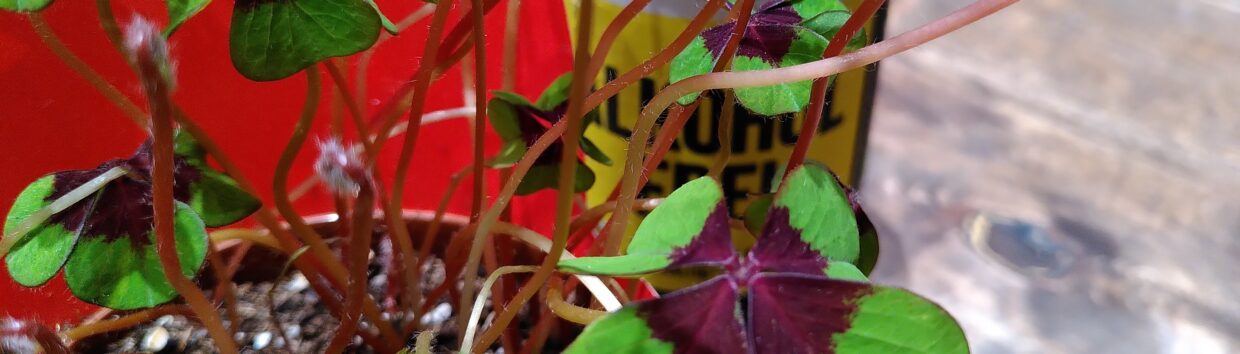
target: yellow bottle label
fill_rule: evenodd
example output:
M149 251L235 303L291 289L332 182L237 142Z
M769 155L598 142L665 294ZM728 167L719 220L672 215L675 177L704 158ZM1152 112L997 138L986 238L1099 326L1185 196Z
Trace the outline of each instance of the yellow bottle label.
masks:
M783 163L791 153L801 129L803 114L780 118L772 118L751 114L740 105L735 108L731 159L719 177L733 215L742 215L750 196L771 192L772 181L781 176ZM860 173L876 75L875 67L847 71L836 76L818 132L807 159L825 163L848 185L855 183ZM644 104L669 82L669 68L665 65L600 105L596 121L584 133L615 162L610 167L587 159L588 166L597 174L595 185L586 194L590 206L606 202L622 176L629 136ZM666 196L678 186L706 174L721 148L717 133L722 101L717 95L705 94L696 113L690 117L658 168L649 172L649 181L641 194L646 197ZM656 1L652 2L621 32L607 56L603 72L596 80L597 87L644 62L674 40L701 7L697 1ZM596 0L591 42L596 43L607 26L628 1L624 0ZM678 272L647 277L658 288L678 288L701 281L705 275L692 272ZM881 33L882 12L867 25L865 33L873 40ZM566 0L570 32L576 32L576 0ZM855 8L861 0L844 0L846 5ZM635 219L630 225L629 236L638 223Z

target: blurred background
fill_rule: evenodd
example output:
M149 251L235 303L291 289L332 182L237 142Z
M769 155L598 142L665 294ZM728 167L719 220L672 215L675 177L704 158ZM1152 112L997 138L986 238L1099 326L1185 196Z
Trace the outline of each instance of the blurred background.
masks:
M1240 353L1240 172L1240 0L1131 1L1127 0L1041 0L1022 2L961 31L881 63L880 78L862 187L863 199L883 238L883 252L874 281L907 287L937 301L960 320L976 353ZM970 3L965 0L894 0L890 2L887 32L890 37Z

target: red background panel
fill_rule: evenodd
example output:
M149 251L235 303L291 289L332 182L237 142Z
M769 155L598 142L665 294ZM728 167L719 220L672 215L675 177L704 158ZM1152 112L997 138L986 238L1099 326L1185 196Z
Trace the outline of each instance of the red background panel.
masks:
M2 11L0 15L0 172L0 212L7 213L11 202L26 185L42 175L59 170L91 168L104 160L129 156L147 135L53 55L35 34L26 16ZM247 177L261 190L261 198L270 205L273 168L291 132L305 97L304 74L275 82L252 82L236 72L230 63L227 38L232 2L216 1L181 27L172 40L172 52L176 61L178 86L173 99L237 161ZM531 97L571 66L571 54L561 1L526 1L522 3L516 91ZM450 175L471 163L472 155L467 121L458 119L425 126L418 140L405 200L409 208L434 209L446 188ZM99 26L93 1L58 1L41 14L71 50L143 107L135 76L107 40ZM43 287L27 289L13 282L0 264L0 315L52 324L73 322L96 308L73 299L59 276ZM367 78L366 108L370 114L417 70L429 17L377 48ZM499 87L505 4L501 3L486 19L488 87ZM552 217L545 206L553 200L553 191L518 199L514 209L515 220L543 233L549 232ZM458 107L463 103L459 70L453 69L432 86L426 111ZM115 1L115 12L123 26L138 13L159 23L167 23L162 1ZM379 166L385 183L390 185L402 139L393 139L386 146ZM317 188L297 203L307 215L331 210L331 203L323 191ZM424 3L420 1L378 0L379 6L396 22ZM291 174L290 185L297 185L311 174L310 164L317 149L308 143ZM313 134L318 138L327 136L329 76L323 75L326 87ZM451 212L469 213L469 181L464 181L450 207ZM489 173L487 197L493 199L498 192L497 176ZM488 155L498 148L498 140L491 132L487 140ZM461 8L456 8L450 25L461 19Z

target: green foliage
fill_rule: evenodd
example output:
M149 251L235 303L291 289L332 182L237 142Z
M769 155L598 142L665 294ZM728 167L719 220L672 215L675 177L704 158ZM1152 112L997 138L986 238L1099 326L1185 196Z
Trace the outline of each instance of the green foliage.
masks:
M645 320L637 316L635 309L630 307L620 310L605 317L588 326L578 338L564 353L573 354L611 353L620 354L672 354L675 347L670 343L658 340L652 336L652 332Z
M18 12L35 12L43 10L52 3L52 0L0 0L0 9Z
M765 70L808 63L820 59L828 44L829 38L839 30L850 15L848 8L839 0L772 0L759 2L751 16L735 54L730 61L730 71L744 71ZM709 73L720 60L736 26L734 21L704 31L687 46L672 62L670 68L670 81L674 83L690 77ZM771 116L802 111L808 104L812 80L775 85L734 89L738 103L757 114ZM686 105L696 100L700 93L695 92L677 99L679 104ZM864 33L849 42L848 49L860 48L865 42Z
M154 246L156 234L148 231L148 245L141 247L132 243L128 237L85 237L77 246L74 253L65 266L65 279L75 296L87 302L114 309L125 310L150 307L170 301L178 294L168 282ZM176 209L174 218L177 253L183 275L192 279L202 265L206 255L207 235L202 222L188 205L176 201Z
M940 307L907 290L884 287L876 287L873 293L860 299L857 303L857 311L852 320L851 327L848 331L834 335L832 340L836 342L836 352L841 353L876 354L889 353L931 354L950 353L968 353L969 349L964 333L954 319Z
M216 171L208 165L205 152L191 135L183 131L178 131L175 137L175 155L189 167L197 170L200 176L189 184L190 197L185 201L203 220L207 227L220 227L234 223L258 210L261 206L261 201L241 188L233 178Z
M857 229L857 223L847 196L842 187L828 171L808 164L806 168L799 168L788 177L775 199L774 206L786 208L790 211L789 222L792 227L800 231L801 239L828 260L850 262L854 262L859 254L859 235Z
M171 36L179 26L206 7L212 0L166 0L169 19L169 23L163 32L165 36Z
M151 144L148 139L131 158L109 160L94 169L62 171L45 176L31 183L18 197L5 220L5 237L20 237L5 259L10 275L21 285L34 287L45 283L63 267L69 288L73 294L84 301L116 309L134 309L154 306L171 300L176 294L164 275L159 261L153 224L153 201L151 189ZM257 199L240 189L233 179L210 168L206 161L204 150L187 134L178 132L175 139L173 196L177 199L174 220L177 255L184 275L192 278L201 266L205 257L207 238L205 227L231 224L253 213L261 205ZM34 226L24 234L17 234L19 226Z
M31 287L44 284L59 271L68 257L73 245L77 240L76 228L71 230L59 223L43 223L28 233L25 238L18 242L6 257L6 261L11 277L21 285ZM4 235L10 235L22 221L52 203L48 198L53 192L55 176L49 175L40 178L26 187L18 196L7 215L4 230Z
M516 164L524 155L529 146L546 132L552 124L559 122L566 113L571 74L564 74L552 82L543 92L535 104L519 94L505 91L492 91L493 97L487 104L487 115L492 127L503 141L500 152L487 163L493 167L508 167ZM538 158L522 180L516 192L520 196L546 189L555 188L558 184L560 153L563 142L558 139ZM573 191L584 192L592 186L597 176L578 159ZM579 146L585 155L605 165L609 165L613 162L589 139L582 137L579 141ZM595 112L589 112L585 120L589 122L595 120L591 117ZM586 128L586 124L582 124L582 132Z
M588 257L561 260L558 265L564 271L579 273L614 275L641 275L661 270L673 264L672 254L684 248L703 234L704 225L723 199L721 187L710 177L702 177L685 184L671 193L658 208L653 211L645 218L628 246L626 255L614 257Z
M282 79L325 59L353 54L365 50L375 43L383 21L375 9L369 2L353 0L240 0L235 3L230 34L230 51L233 64L241 74L255 81L268 81Z

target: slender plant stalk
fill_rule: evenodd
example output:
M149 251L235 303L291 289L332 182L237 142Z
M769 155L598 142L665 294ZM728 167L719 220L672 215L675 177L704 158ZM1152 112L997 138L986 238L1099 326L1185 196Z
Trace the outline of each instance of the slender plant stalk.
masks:
M220 166L228 175L232 176L241 188L251 195L258 195L253 183L247 178L227 154L225 154L208 134L182 112L177 109L175 117L183 130L191 134L203 148ZM318 279L320 274L338 287L344 289L343 284L346 271L339 261L334 256L329 258L298 258L294 264L308 279ZM366 332L361 333L368 343L377 343L376 347L399 348L402 341L390 324L383 320L378 307L372 299L366 298L363 309L363 314L370 319L380 333L382 341ZM301 242L277 220L276 212L269 208L263 208L254 214L258 222L272 234L282 247L285 254L291 254L303 246ZM320 286L317 281L311 280L311 287L330 308L332 302L336 302L334 293L325 286ZM287 202L288 195L285 189L278 189L273 191L274 198L278 201L282 198ZM286 175L285 180L276 182L287 186Z
M409 107L411 127L419 124L413 124L413 120L421 117L421 111L427 92L440 47L439 43L443 33L443 29L452 5L452 0L446 0L441 3L437 4L427 36L421 62L413 80L402 86L390 101L398 107L405 101L404 97L411 92L413 96ZM389 132L395 124L400 110L396 110L398 114L383 117L374 145L373 153L380 151L386 140ZM394 182L393 200L400 200L399 196L402 189L402 182L399 178ZM405 145L410 145L411 136L407 135ZM376 156L368 156L367 161L375 161ZM402 149L402 161L407 160ZM401 92L404 87L408 87L408 91Z
M531 168L533 163L550 145L554 141L560 138L565 131L566 119L562 119L553 125L529 147L519 162L511 169L512 173L511 179L505 183L496 200L479 221L474 241L482 240L477 234L486 234L495 226L499 216L513 196L520 181ZM585 111L592 109L639 78L665 65L677 54L705 27L711 16L699 14L677 38L674 42L653 57L622 75L621 78L608 83L612 89L606 92L602 91L595 92L587 97ZM709 0L702 11L712 13L722 6L724 0ZM519 295L529 287L527 282L527 287L523 287ZM483 340L487 339L488 334L484 333ZM627 83L619 82L627 79Z
M112 320L105 320L81 325L62 332L60 336L65 338L67 342L72 343L96 335L128 329L166 315L182 315L196 318L194 313L187 305L179 304L169 304L128 314Z
M488 274L494 274L497 269L501 268L496 250L499 240L507 240L507 238L500 238L486 244L484 248L484 268ZM514 337L515 333L510 325L503 333L500 338L501 344L501 348L506 352L516 352L516 342L520 339ZM501 281L492 285L495 289L490 294L492 304L504 304L508 301L504 298L505 287L505 283ZM481 293L476 301L481 302L486 298ZM474 309L478 311L480 304L476 303Z
M625 193L626 189L622 188L618 198L620 202L612 217L608 222L609 226L605 226L605 240L604 256L612 256L619 255L622 247L628 242L625 238L626 226L628 222L632 203L636 196L636 191L630 195ZM712 72L719 72L729 67L734 56L745 33L755 0L740 0L729 12L729 16L736 19L732 33L721 52L720 59L713 65ZM644 148L655 119L641 116L635 124L636 128L630 139L637 139L640 135ZM645 173L634 175L626 173L620 182L621 186L636 185ZM635 163L643 163L644 153L636 158L640 159ZM688 111L680 114L691 115L693 111ZM694 110L699 106L693 105ZM626 160L626 167L630 165ZM680 132L669 132L677 134Z
M726 0L708 0L701 10L672 42L657 54L646 61L606 84L587 98L585 106L587 111L594 109L606 100L638 80L670 62L677 55L709 24L714 15L724 4Z
M699 13L671 44L653 57L622 75L621 77L608 83L603 90L592 93L587 97L584 111L589 111L636 80L666 64L688 45L692 40L706 25L715 11L722 7L724 0L709 0L702 10L707 14ZM512 169L512 177L504 186L493 205L479 221L476 234L485 234L490 231L513 196L519 182L531 168L533 163L549 146L553 141L559 139L565 131L566 119L562 119L553 125L528 148L526 153ZM518 294L529 292L526 296L526 302L533 291L528 289L530 282ZM487 340L487 333L484 332L482 340ZM475 235L475 241L481 240L480 236Z
M422 126L451 119L472 117L475 113L475 108L471 106L439 110L425 113L421 121ZM291 200L295 201L299 199L311 190L319 180L316 175L311 175L304 180L291 190L289 194ZM396 137L407 132L408 122L399 122L390 130L388 138ZM359 144L354 144L349 148L355 151L362 151L363 147ZM376 135L371 134L371 140L374 140Z
M383 31L372 46L366 49L359 57L356 64L354 93L364 102L367 98L367 76L370 63L377 48L388 40L395 37ZM436 5L432 3L426 3L396 23L396 28L402 32L409 27L434 12Z
M332 78L336 88L336 92L343 98L345 106L350 114L356 129L359 131L358 139L361 143L368 156L377 156L377 152L371 152L374 148L365 133L369 131L367 126L362 108L349 90L347 79L344 74L339 62L334 60L323 61L323 65Z
M472 173L472 166L467 166L452 175L434 215L425 232L416 258L415 269L421 269L424 263L429 257L432 246L437 238L445 215L452 196L464 177ZM415 310L413 318L415 321L421 317L422 309L426 306L418 306L418 301L415 300L412 305ZM420 286L422 272L415 272L411 282L415 286ZM414 299L418 299L421 297L421 291L416 291L414 295Z
M471 17L467 17L454 25L447 39L430 43L439 43L438 48L456 48L451 53L446 55L441 51L436 61L437 65L431 71L430 77L432 81L439 78L453 65L465 57L472 47L472 36L466 36L471 33L473 25ZM416 81L411 80L399 87L381 107L373 119L380 121L393 120L409 107L411 95L415 92ZM486 0L483 10L485 15L497 4L499 0Z
M108 38L111 45L115 48L118 53L125 55L126 51L123 44L124 43L120 28L116 21L111 5L111 0L95 0L96 7L101 27L104 33Z
M520 10L521 0L508 0L505 16L504 46L503 50L501 78L501 90L511 91L514 89L516 76L517 48L517 40L519 36Z
M474 41L474 78L475 82L473 86L475 111L474 120L474 132L473 191L471 207L471 221L476 221L483 207L485 177L483 173L485 164L484 150L485 146L485 108L487 93L486 71L487 63L484 37L485 33L484 25L483 0L473 0L472 12L474 23L473 37Z
M716 158L707 174L719 181L722 173L722 172L727 165L732 153L733 130L735 106L735 97L732 91L724 91L725 96L720 117L718 124L718 138L720 145L720 150Z
M484 168L485 128L485 108L487 92L486 79L486 54L484 37L485 33L484 27L483 0L473 0L472 11L474 26L473 36L474 40L474 83L473 88L475 109L473 137L474 141L473 182L473 191L471 207L471 221L476 221L483 206L484 183L485 179L483 172Z
M519 37L521 0L508 0L505 12L505 24L501 71L501 89L510 92L515 91L515 85L517 70L517 46ZM513 264L514 253L517 251L507 239L499 239L488 248L497 248L499 253L496 262L500 264ZM516 283L514 279L509 278L501 280L493 300L494 304L504 304L513 295ZM501 340L506 353L516 353L516 346L521 340L515 328L510 326L502 335ZM507 182L511 177L511 169L504 168L499 171L499 180L501 185ZM512 220L512 208L505 208L501 215L501 220L507 222Z
M289 259L285 261L283 266L270 287L266 293L266 298L268 302L268 314L270 322L284 341L291 351L296 351L295 344L288 336L287 332L282 323L279 319L277 311L278 305L275 298L275 292L279 283L284 279L291 268L294 262L308 251L309 247L303 247L289 255ZM333 303L337 306L329 311L340 313L339 303Z
M574 235L581 230L588 230L591 226L596 224L615 208L616 201L612 200L590 208L585 210L573 218L570 230ZM663 198L650 198L648 199L638 199L635 206L641 210L650 211L662 203ZM570 245L574 244L570 238Z
M219 254L219 249L217 244L208 238L208 251L206 256L217 283L213 300L217 303L222 303L224 304L229 321L234 327L228 329L229 334L235 334L235 327L241 324L237 311L237 299L234 285L231 280L231 275L227 270L227 266Z
M472 32L476 24L474 17L463 17L447 35L441 45L445 48L453 48L449 51L442 51L439 53L440 57L437 61L439 64L435 70L439 72L445 71L471 50L469 41L471 41L475 38ZM499 0L483 0L482 14L488 14L499 2Z
M612 46L622 30L650 3L650 0L634 0L627 5L615 16L601 35L593 53L587 71L587 75L592 78L598 75Z
M551 325L554 323L557 317L551 314L549 309L544 309L540 314L536 323L531 331L529 336L519 354L523 354L542 353L542 349L549 334Z
M474 27L473 35L474 51L474 101L476 111L473 135L474 142L473 181L473 191L471 205L471 222L476 222L482 210L485 177L483 173L484 165L484 154L485 123L484 116L486 100L485 49L483 21L483 0L472 0L472 6L471 10ZM471 257L464 268L464 280L460 302L461 313L467 313L472 304L475 280L477 276L477 262ZM465 318L458 316L458 333L464 332L466 324ZM471 248L471 253L482 250Z
M369 263L368 259L373 231L374 189L370 182L370 176L362 171L356 171L356 175L350 176L361 186L353 208L351 242L349 249L349 257L350 285L345 304L345 314L341 318L342 322L328 346L327 353L336 353L343 352L346 346L351 343L360 321L364 298L368 297L366 292L367 286L367 271Z
M38 13L27 14L34 29L39 37L56 56L112 103L137 125L144 128L148 126L147 115L136 105L132 102L114 86L107 82L102 76L69 50Z
M933 40L993 13L1020 0L978 0L978 1L940 19L892 38L845 55L798 65L767 70L736 72L719 72L691 77L668 86L651 99L642 112L630 141L617 213L625 212L635 199L637 191L637 176L643 173L640 169L646 148L645 142L656 117L678 98L689 93L715 89L758 87L815 79L828 76L867 65ZM626 228L627 218L614 217L613 233Z
M556 323L557 316L553 315L549 307L544 307L539 316L537 321L528 338L525 345L519 353L523 354L541 353L552 324ZM574 288L579 284L576 278L569 278L561 288L564 292ZM550 286L557 286L557 284L553 284Z
M810 100L796 144L789 158L784 175L785 179L793 171L802 164L816 133L822 117L826 101L826 93L831 81L828 77L814 80L811 90ZM831 39L822 55L824 59L840 55L852 38L874 15L884 2L884 0L865 0L849 18L842 27Z
M565 301L558 287L551 287L548 291L547 298L548 306L553 314L567 321L583 325L588 325L606 314L607 312L580 307Z
M364 151L366 152L365 156L378 157L378 152L373 151L375 147L365 135L369 130L365 123L362 108L347 89L347 81L337 61L325 61L324 65L336 83L337 93L343 97L349 109ZM395 272L402 275L407 283L416 269L411 258L413 254L412 242L407 235L407 229L402 236L393 238L398 250L402 255L400 259L403 265L402 270ZM400 213L393 215L387 215L389 222L394 219L403 221ZM365 213L373 213L373 207L366 204L358 204L367 209ZM415 285L406 284L405 292L416 291ZM354 220L354 223L370 223L370 215L366 221ZM338 213L343 220L346 213ZM401 235L401 231L397 231L396 235ZM366 188L371 188L367 182ZM370 194L371 200L374 194ZM398 200L395 204L399 204Z
M108 183L129 173L128 168L118 166L112 168L71 190L44 207L27 216L0 240L0 258L4 258L15 244L21 240L37 227L45 222L48 218L101 191Z
M173 196L173 113L170 94L171 87L166 76L167 57L166 46L162 38L150 24L139 28L130 33L131 53L138 69L144 91L148 97L151 113L153 141L152 156L152 187L154 218L154 229L158 256L163 272L169 283L183 298L203 323L219 350L226 354L237 353L238 349L229 331L225 329L215 309L198 287L183 274L176 246L174 219L175 203ZM132 26L142 26L141 22Z
M283 248L280 246L279 241L274 238L268 233L261 230L234 228L215 230L208 235L212 242L217 244L228 240L242 240L263 246L273 251L283 252Z
M749 19L756 0L737 0L737 3L729 13L729 16L735 20L732 33L727 42L720 58L713 66L712 72L718 72L729 67L734 57L739 44L744 37L748 26Z
M486 299L491 288L494 284L501 276L514 273L530 273L539 269L535 266L502 266L491 273L484 283L477 298L477 302L473 306L467 321L466 330L462 339L461 353L471 353L473 343L473 339L478 327L478 322L481 317L481 312L484 306L483 301Z
M500 314L479 341L477 348L487 348L507 326L517 313L551 275L565 247L571 224L572 201L577 161L577 154L582 132L584 100L593 79L583 74L588 68L590 57L590 35L593 23L594 11L594 0L583 0L579 5L577 35L578 41L574 59L574 74L570 87L567 111L563 119L566 123L567 134L563 142L559 173L555 227L550 251L539 269ZM476 237L466 269L467 273L476 267L476 254L479 240L485 242L486 234L479 232ZM467 276L466 284L470 284Z
M305 222L297 212L288 198L287 189L288 173L301 147L305 141L318 104L321 84L318 71L314 69L307 70L307 100L304 106L302 115L294 129L294 133L277 164L273 185L273 194L276 208L288 223L290 228L311 248L312 255L322 263L331 282L341 289L347 289L348 274L318 233ZM379 330L389 347L399 347L400 341L394 329L382 318L377 305L367 296L363 304L363 312Z
M405 241L411 241L407 225L403 218L404 187L406 183L415 145L424 115L422 111L430 81L430 77L438 50L438 43L452 5L452 0L444 0L436 6L420 65L415 77L415 88L413 100L410 106L408 128L402 147L390 196L385 204L385 216L393 237L398 239L403 252L407 251L412 254L412 244L406 249ZM419 283L417 277L420 272L418 266L420 260L411 260L404 263L404 273L414 275L406 279L406 292L413 303L407 305L417 308L420 295ZM377 154L386 139L395 119L384 122L377 134L371 154ZM367 160L373 163L378 155L370 155Z

